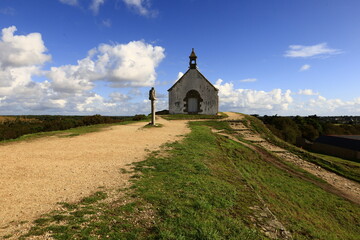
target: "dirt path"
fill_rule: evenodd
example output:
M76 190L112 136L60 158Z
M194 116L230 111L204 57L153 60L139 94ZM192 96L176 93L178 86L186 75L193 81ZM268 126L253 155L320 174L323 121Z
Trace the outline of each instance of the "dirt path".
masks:
M258 147L262 147L266 149L284 160L292 163L318 177L326 181L330 186L318 184L317 185L330 192L347 199L360 205L360 184L338 175L332 172L328 171L324 169L319 166L309 162L302 159L298 156L267 141L260 136L260 135L249 129L241 122L238 120L243 120L244 116L240 114L229 112L226 113L229 117L225 120L230 121L230 126L244 139L250 141L257 146L257 150L260 154L264 155L267 159L271 160L270 155L262 151ZM285 169L285 165L281 163L281 167ZM273 164L279 165L279 162ZM303 175L301 177L306 180ZM291 171L288 168L287 171Z
M182 136L190 131L187 125L187 121L167 121L159 118L159 122L164 126L160 128L142 128L146 123L142 122L126 125L109 127L102 131L69 138L48 137L26 142L18 142L0 146L0 237L19 227L20 221L31 221L43 214L48 212L55 208L58 202L74 202L96 191L101 187L106 188L123 187L128 185L128 175L120 173L120 169L129 167L132 162L144 160L148 152L158 149L164 143L179 140Z

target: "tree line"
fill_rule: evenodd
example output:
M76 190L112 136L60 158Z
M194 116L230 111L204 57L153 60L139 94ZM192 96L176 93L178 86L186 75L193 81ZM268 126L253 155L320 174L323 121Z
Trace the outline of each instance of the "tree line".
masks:
M297 116L295 117L283 117L275 115L273 116L268 116L266 115L261 117L256 115L256 117L263 121L266 126L278 137L292 144L296 144L296 139L301 137L310 141L313 141L317 138L322 135L360 135L360 124L351 123L347 124L339 124L331 123L322 119L322 118L315 115L304 117Z

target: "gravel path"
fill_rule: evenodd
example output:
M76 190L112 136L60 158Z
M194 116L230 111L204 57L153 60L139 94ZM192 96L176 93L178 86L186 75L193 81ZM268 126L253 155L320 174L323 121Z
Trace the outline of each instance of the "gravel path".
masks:
M160 128L142 128L146 123L142 122L126 125L109 127L100 132L91 133L75 137L48 137L30 141L16 142L0 146L0 236L4 236L21 221L31 221L43 214L55 209L58 202L74 202L96 191L101 187L110 188L128 186L128 174L121 174L120 169L129 167L132 162L144 160L148 152L158 149L162 144L180 139L185 134L190 132L186 121L167 121L159 118L159 123L164 125Z

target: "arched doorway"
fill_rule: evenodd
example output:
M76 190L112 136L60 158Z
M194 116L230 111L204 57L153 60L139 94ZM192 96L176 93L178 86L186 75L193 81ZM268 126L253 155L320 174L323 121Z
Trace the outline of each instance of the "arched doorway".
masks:
M203 111L200 109L201 103L203 100L200 96L199 92L195 90L191 90L189 91L188 91L185 98L184 99L185 103L185 107L184 112L186 112L189 114L197 114Z

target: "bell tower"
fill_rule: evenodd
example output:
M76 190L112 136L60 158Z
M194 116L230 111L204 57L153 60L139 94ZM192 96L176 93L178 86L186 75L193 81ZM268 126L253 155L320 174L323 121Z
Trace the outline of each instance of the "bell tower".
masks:
M192 51L189 57L190 59L190 67L188 68L192 69L196 69L196 64L197 66L196 61L197 57L194 51L194 48L192 48Z

